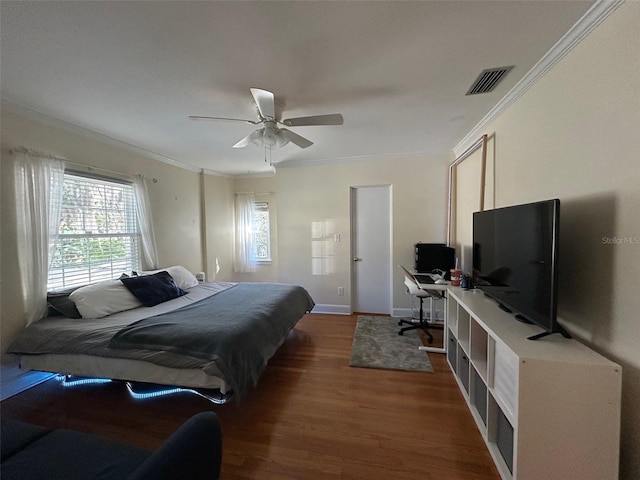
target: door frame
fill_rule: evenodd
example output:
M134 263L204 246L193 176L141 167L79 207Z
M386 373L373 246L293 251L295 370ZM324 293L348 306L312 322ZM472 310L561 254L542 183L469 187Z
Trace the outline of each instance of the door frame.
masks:
M353 259L355 255L356 238L355 225L355 217L356 213L355 202L355 196L358 189L380 187L388 187L389 217L389 267L390 277L389 281L388 304L389 315L393 316L393 294L394 290L393 285L394 276L393 263L394 254L393 253L393 224L394 220L393 213L393 184L387 183L377 184L355 185L350 186L350 214L349 218L350 222L350 255L349 259L350 281L351 286L350 291L350 313L354 314L354 309L356 290L356 274Z

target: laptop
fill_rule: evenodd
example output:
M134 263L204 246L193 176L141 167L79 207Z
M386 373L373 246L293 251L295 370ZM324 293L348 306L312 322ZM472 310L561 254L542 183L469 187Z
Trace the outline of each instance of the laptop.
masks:
M421 284L433 284L435 283L433 279L430 275L422 274L413 274L414 278Z

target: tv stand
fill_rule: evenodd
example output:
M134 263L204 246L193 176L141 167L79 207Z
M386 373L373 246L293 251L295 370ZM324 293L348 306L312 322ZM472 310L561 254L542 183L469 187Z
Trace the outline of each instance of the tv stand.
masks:
M496 308L496 302L476 290L464 291L460 288L448 286L445 321L446 357L455 379L501 476L505 480L553 479L572 480L618 480L619 472L621 385L622 371L620 367L577 341L560 335L547 336L539 326L514 321L513 315ZM531 342L527 338L532 336L547 337L542 341Z

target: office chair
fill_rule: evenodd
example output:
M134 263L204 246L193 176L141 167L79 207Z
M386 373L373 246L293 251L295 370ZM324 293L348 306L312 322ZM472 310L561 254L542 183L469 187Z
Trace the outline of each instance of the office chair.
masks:
M406 324L410 326L401 328L398 333L400 335L409 330L420 329L426 333L429 344L433 343L433 337L429 330L429 326L427 322L424 321L423 302L425 298L430 298L430 300L444 298L441 292L434 290L427 290L420 288L419 284L412 273L408 271L405 267L399 265L402 270L404 271L405 277L404 283L407 288L408 293L417 297L420 301L419 316L419 322L415 323L413 321L409 320L400 319L398 323L399 326Z

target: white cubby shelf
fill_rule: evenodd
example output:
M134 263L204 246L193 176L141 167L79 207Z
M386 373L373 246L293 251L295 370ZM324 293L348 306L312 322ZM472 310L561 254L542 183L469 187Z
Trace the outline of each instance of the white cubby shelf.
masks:
M591 480L618 479L619 466L621 390L622 368L578 341L555 334L531 341L527 338L543 331L540 327L519 322L510 314L501 310L496 302L478 290L464 290L451 286L447 292L446 329L446 356L452 371L501 476L505 480Z

